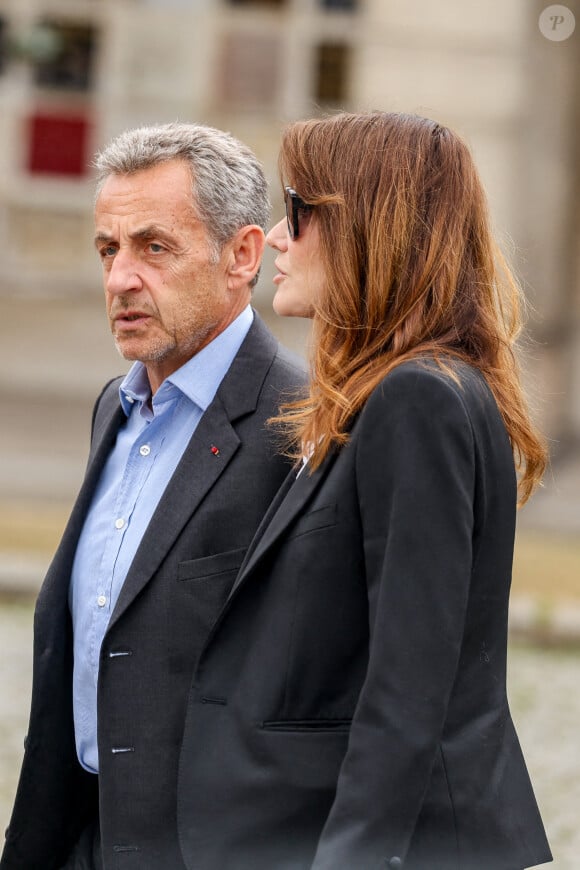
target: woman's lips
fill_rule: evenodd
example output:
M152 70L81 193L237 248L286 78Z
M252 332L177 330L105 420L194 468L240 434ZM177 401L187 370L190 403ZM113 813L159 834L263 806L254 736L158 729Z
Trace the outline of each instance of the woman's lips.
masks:
M277 270L277 274L274 276L273 281L275 284L279 283L284 280L287 276L285 272L275 263L274 265Z

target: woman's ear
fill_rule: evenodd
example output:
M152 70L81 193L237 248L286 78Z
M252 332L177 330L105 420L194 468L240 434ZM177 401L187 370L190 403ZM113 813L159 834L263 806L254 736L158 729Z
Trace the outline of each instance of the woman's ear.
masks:
M248 225L241 228L230 243L230 253L228 271L228 290L238 290L245 286L250 285L260 267L265 247L265 235L262 229L256 225Z

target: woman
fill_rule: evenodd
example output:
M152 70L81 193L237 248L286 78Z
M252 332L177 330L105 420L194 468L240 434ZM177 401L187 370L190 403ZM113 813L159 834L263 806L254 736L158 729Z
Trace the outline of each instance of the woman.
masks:
M531 424L519 380L513 345L520 325L518 288L493 243L484 194L467 147L453 132L428 119L398 114L347 114L292 124L283 135L280 162L288 216L269 232L268 243L277 250L274 307L278 314L314 319L309 396L286 407L277 419L299 469L275 500L249 550L234 589L199 665L198 695L209 711L196 732L202 759L190 782L199 792L200 829L212 823L206 804L219 808L222 855L199 866L369 870L383 867L419 870L516 870L552 860L509 710L505 686L508 605L517 495L525 502L543 473L546 446ZM220 758L223 786L216 787L216 758Z

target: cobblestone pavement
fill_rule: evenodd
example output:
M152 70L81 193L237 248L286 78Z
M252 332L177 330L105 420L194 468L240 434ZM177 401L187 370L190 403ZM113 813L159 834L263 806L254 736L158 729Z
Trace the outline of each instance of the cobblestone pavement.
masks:
M554 870L578 870L580 863L580 694L580 651L547 651L512 645L510 656L509 685L512 710L548 833L555 859L550 867ZM0 658L0 833L4 830L8 821L22 753L22 743L27 721L31 676L30 672L32 611L31 605L2 603L0 607L0 636L2 640L2 654Z

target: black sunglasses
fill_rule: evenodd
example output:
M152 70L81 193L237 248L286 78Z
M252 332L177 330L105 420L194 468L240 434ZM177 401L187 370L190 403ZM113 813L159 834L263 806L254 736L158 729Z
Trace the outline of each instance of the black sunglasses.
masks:
M314 206L305 203L295 190L289 187L285 187L285 206L288 230L290 238L294 240L298 238L300 234L301 220L304 220L311 212Z

